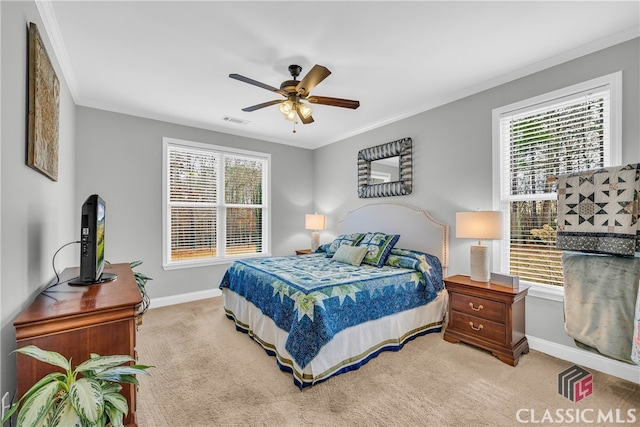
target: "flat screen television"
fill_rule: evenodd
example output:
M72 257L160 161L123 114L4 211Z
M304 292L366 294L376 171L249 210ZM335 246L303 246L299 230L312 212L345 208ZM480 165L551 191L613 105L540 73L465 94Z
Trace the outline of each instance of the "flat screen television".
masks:
M104 256L106 219L105 213L106 209L106 203L99 195L95 194L88 197L82 206L81 221L80 256L80 273L78 278L68 282L73 285L85 285L108 282L116 279L117 275L104 272L105 260Z

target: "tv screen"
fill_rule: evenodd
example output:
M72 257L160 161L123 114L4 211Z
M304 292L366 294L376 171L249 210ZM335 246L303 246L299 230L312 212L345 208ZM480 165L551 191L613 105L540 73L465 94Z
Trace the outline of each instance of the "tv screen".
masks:
M116 278L116 274L104 273L105 259L104 255L105 245L106 215L105 216L106 204L99 195L95 194L88 197L82 207L81 219L80 258L80 274L78 278L70 282L70 284L77 285L85 285L110 281Z

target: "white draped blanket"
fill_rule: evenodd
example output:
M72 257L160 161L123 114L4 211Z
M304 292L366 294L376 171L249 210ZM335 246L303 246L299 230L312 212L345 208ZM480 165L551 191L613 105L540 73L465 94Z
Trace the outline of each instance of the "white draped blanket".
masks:
M637 298L636 305L634 323L634 329L632 347L632 353L631 358L634 363L640 365L640 289Z
M634 323L637 328L637 318L634 322L636 303L639 297L640 259L624 257L563 253L565 329L568 335L575 339L577 346L596 351L606 356L630 363L639 363L640 361L632 359L634 336ZM639 339L635 330L635 340Z

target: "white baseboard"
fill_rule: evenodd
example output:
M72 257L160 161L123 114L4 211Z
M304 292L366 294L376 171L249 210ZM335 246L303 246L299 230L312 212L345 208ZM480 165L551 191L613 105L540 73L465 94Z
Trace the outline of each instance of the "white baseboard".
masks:
M222 293L220 289L211 289L213 290L200 291L191 293L175 295L167 297L163 297L155 298L151 299L150 305L150 309L189 302L209 298L222 296Z
M629 364L612 359L584 350L556 343L531 336L527 336L530 349L536 350L557 358L564 360L614 376L639 384L640 384L640 366Z

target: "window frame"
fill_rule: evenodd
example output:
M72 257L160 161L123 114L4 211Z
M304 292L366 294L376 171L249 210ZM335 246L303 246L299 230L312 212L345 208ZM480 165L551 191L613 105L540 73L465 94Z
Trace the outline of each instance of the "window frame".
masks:
M492 178L493 210L501 210L502 164L503 166L502 154L500 120L502 116L512 112L535 108L553 101L605 86L609 88L610 107L609 130L609 162L605 166L617 165L622 163L621 147L622 121L622 72L618 71L557 90L506 105L492 110ZM504 240L493 241L492 256L493 271L509 272L510 238L510 220L509 215L504 215L503 230ZM521 283L531 286L529 294L557 301L564 301L564 287L520 280Z
M163 136L162 167L162 265L164 270L178 269L213 265L228 264L236 260L251 257L262 257L271 255L271 205L270 201L271 171L271 155L266 153L173 138ZM171 261L171 229L169 197L169 151L171 147L182 147L187 150L201 150L219 154L221 163L220 174L217 180L219 198L215 205L218 210L218 216L216 224L217 254L222 254L212 258L188 260ZM226 203L224 185L224 155L252 158L264 162L262 194L262 245L262 252L257 253L234 255L227 255L224 250L226 243L226 208L255 207L255 205L242 205Z

